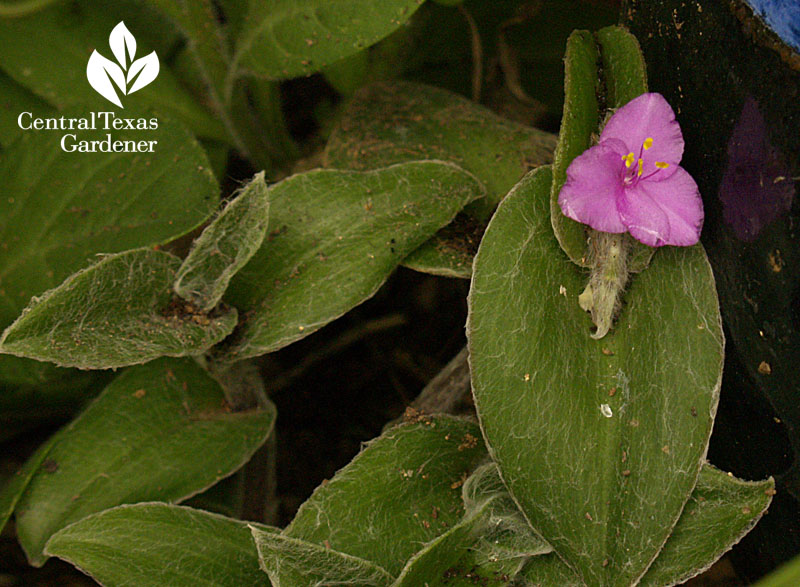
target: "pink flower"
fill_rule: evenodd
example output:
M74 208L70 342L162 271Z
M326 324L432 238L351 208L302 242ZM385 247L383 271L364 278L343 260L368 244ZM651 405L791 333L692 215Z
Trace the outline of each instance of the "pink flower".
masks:
M617 110L605 125L598 143L573 160L567 170L567 179L559 194L558 202L564 214L599 231L613 233L629 232L634 238L650 246L674 245L689 246L698 242L704 216L701 198L695 181L679 164L683 153L684 141L673 111L662 95L648 92L636 98Z

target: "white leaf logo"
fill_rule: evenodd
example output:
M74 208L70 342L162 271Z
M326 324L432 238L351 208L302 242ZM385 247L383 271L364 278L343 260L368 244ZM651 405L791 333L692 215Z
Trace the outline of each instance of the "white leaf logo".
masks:
M124 24L120 21L110 33L109 44L116 61L112 61L104 57L95 49L87 62L87 78L91 86L102 96L119 107L123 107L116 89L124 95L130 94L148 85L158 76L160 65L155 51L135 61L136 47L136 40Z
M126 64L132 62L134 58L136 50L136 43L135 39L125 26L124 22L120 22L115 27L110 34L109 43L113 53L119 63L123 69L127 69ZM126 58L126 47L129 58Z

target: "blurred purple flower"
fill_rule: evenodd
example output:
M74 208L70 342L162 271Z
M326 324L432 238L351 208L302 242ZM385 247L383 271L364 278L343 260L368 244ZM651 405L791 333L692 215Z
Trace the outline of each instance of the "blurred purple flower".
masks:
M650 246L674 245L689 246L698 241L704 217L702 202L695 180L679 165L683 152L684 140L672 109L660 93L645 93L617 110L605 125L598 143L573 160L567 170L567 179L559 195L558 202L564 214L599 231L613 233L629 232L634 238Z
M722 203L724 221L732 227L737 237L748 242L754 242L764 228L791 209L795 191L791 171L782 153L771 144L767 125L755 99L749 96L744 101L742 111L727 144L727 164L719 189L719 197Z

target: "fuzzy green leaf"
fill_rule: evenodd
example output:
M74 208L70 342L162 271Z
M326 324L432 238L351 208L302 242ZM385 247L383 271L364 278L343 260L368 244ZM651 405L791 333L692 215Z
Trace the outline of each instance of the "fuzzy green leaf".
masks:
M723 357L723 337L713 275L701 247L661 249L649 268L633 279L614 332L599 342L590 337L591 322L576 300L586 283L581 269L566 261L552 230L548 209L552 174L547 167L524 177L499 207L488 228L476 258L470 300L468 332L474 395L482 429L506 484L532 525L590 585L623 585L639 579L666 541L695 485L704 458L717 404Z
M551 585L561 587L586 587L587 584L580 580L573 570L564 563L555 553L551 553L538 557L533 557L521 571L519 577L525 581L521 584L528 585L547 586Z
M588 267L586 226L563 215L558 202L558 195L566 179L566 171L573 159L581 154L592 145L592 134L598 132L599 118L597 97L598 75L597 65L598 50L590 32L576 30L569 36L564 60L565 68L564 88L565 94L562 121L554 156L553 169L553 183L550 202L550 210L553 230L561 247L573 262L583 267Z
M63 421L65 414L74 414L88 401L97 394L113 375L109 372L85 371L58 368L49 364L42 364L50 367L61 377L47 383L39 382L39 385L24 384L16 385L3 385L0 395L0 444L24 432ZM41 364L35 361L2 355L3 358L14 359L23 363Z
M496 466L492 463L479 468L465 481L462 492L466 510L462 520L443 534L427 544L409 560L395 583L395 587L412 587L425 584L434 585L437 577L442 584L459 584L459 579L471 584L479 582L479 578L506 573L512 579L529 557L551 552L551 548L533 532L503 485Z
M299 156L286 128L281 111L277 85L263 80L236 83L232 70L230 42L240 13L246 12L248 2L230 3L222 7L212 0L144 0L156 9L185 40L185 50L178 55L172 65L183 82L210 107L224 127L231 145L257 169L264 168L269 176L276 173L276 167L282 167Z
M29 131L0 155L0 181L7 197L0 199L0 240L6 245L0 249L0 322L3 328L15 318L31 297L57 285L99 253L114 253L138 247L163 244L187 233L205 221L217 206L219 189L202 147L180 124L161 119L156 130L122 130L113 134L117 140L158 140L154 153L123 154L119 153L68 153L61 150L59 131ZM105 131L75 131L84 140L99 140L105 138ZM64 117L84 115L74 111Z
M524 174L532 168L551 162L556 141L552 134L502 118L486 108L459 95L440 88L409 82L393 81L372 84L359 90L352 99L333 132L325 150L324 161L326 167L365 170L374 169L397 163L425 159L449 160L475 175L487 187L487 197L471 206L473 210L480 207L481 218L488 218L498 203Z
M403 260L402 265L419 272L446 277L469 279L472 273L472 263L485 227L484 221L477 220L466 213L461 213L451 223L440 230L430 239L410 254Z
M114 133L119 140L158 140L154 153L66 153L60 147L61 131L28 131L0 155L0 182L7 197L0 198L0 262L0 329L4 329L16 319L32 297L58 285L100 253L112 253L139 247L164 244L190 231L203 222L217 206L219 189L202 148L186 129L177 123L161 119L156 130L121 130ZM0 357L0 380L34 384L63 379L65 375L46 365L12 357ZM76 132L86 140L102 140L106 133L100 130ZM64 116L85 116L78 111Z
M303 505L284 533L288 536L331 548L350 555L370 561L394 576L398 575L408 559L418 551L421 545L435 539L461 520L463 511L460 488L469 473L486 454L477 426L469 421L441 416L392 428L373 441L329 482L319 487Z
M367 172L328 170L318 170L293 176L270 187L270 231L262 246L251 260L233 279L225 299L247 316L230 342L226 342L222 358L229 361L258 355L278 349L310 334L372 296L404 257L444 226L468 203L484 194L484 188L473 176L450 163L431 161L419 161Z
M220 213L195 241L190 252L178 271L174 287L177 294L190 302L202 312L208 312L218 304L226 290L232 277L245 265L261 246L267 229L269 205L267 186L262 172L257 175Z
M648 91L646 64L636 37L621 26L610 26L600 30L595 34L602 60L605 88L605 99L608 108L617 109L633 99Z
M456 566L474 540L474 534L480 530L483 525L483 516L489 509L489 504L485 503L482 508L474 512L433 540L422 547L407 563L396 580L392 583L392 587L413 587L429 584L437 578L442 578L446 576L448 570Z
M707 464L702 469L691 498L687 503L673 532L656 559L638 584L653 587L666 587L682 583L707 569L748 532L764 513L770 502L774 483L771 479L759 482L742 481ZM554 554L533 558L521 574L531 584L583 585L577 576Z
M46 545L45 554L66 560L102 584L109 586L134 585L138 587L195 587L201 585L220 587L269 587L269 582L259 568L257 552L247 523L199 510L161 503L142 503L115 507L87 517L55 533Z
M207 488L239 468L265 440L272 428L275 416L274 407L243 412L230 412L219 385L191 360L161 359L126 371L112 382L75 421L56 434L45 464L40 467L17 505L16 518L19 539L31 562L38 565L44 561L41 549L55 532L93 513L122 504L156 500L174 502L183 500Z
M269 577L273 587L296 587L307 585L357 585L383 587L389 584L393 578L385 570L371 562L338 551L327 547L286 536L277 532L251 527L252 533L258 553L261 568Z
M775 485L772 479L755 482L742 481L707 464L702 469L692 496L686 505L679 521L660 554L642 579L640 585L651 587L666 587L682 583L706 570L743 537L759 520L770 504Z
M465 511L463 518L455 525L433 540L427 543L408 561L395 582L393 587L414 587L418 585L472 585L480 583L481 579L505 575L510 580L514 578L529 558L551 552L552 548L534 533L506 489L499 475L496 465L489 463L478 468L465 482L462 489Z
M307 0L301 3L290 0L274 0L270 2L251 2L249 12L237 43L235 65L238 69L271 79L283 79L308 75L335 61L356 53L385 37L405 23L423 2L423 0L385 0L378 2L367 0Z
M512 559L502 559L495 561L487 561L483 555L470 548L462 552L463 556L453 565L449 567L439 576L435 578L430 578L423 584L427 587L472 587L476 585L499 586L497 587L515 586L536 587L553 585L559 587L567 587L565 583L556 582L524 583L512 581L518 576L526 560Z
M94 369L114 368L141 363L163 356L184 356L201 354L230 334L236 324L237 314L236 309L222 310L217 313L204 314L173 300L172 287L181 260L166 252L147 249L139 249L107 256L94 265L71 276L59 286L34 299L15 322L7 328L0 340L0 351L17 356L52 362L60 366Z
M356 93L332 134L325 151L325 166L334 168L373 169L396 163L421 159L440 159L454 162L477 177L487 187L487 196L466 208L469 216L442 230L436 237L405 260L404 264L414 269L431 273L466 278L471 275L472 258L480 240L485 222L511 187L530 169L551 161L556 138L548 133L501 118L489 110L458 95L439 88L407 82L384 82L367 86Z
M478 554L477 558L481 563L506 559L522 559L551 552L552 548L532 529L506 488L501 478L496 464L491 463L478 468L465 483L463 494L467 516L477 510L483 510L488 522L486 529L481 533L477 542L471 549Z

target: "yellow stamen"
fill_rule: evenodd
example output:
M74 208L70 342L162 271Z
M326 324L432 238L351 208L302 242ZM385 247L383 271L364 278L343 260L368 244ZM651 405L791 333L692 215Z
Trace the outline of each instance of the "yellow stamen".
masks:
M630 168L633 163L635 156L633 152L631 152L627 155L622 157L622 161L624 159L626 168Z
M653 142L653 138L649 137L645 139L643 143L643 147L645 150L649 150L652 146L654 141Z
M638 169L637 176L641 176L643 172L643 160L644 159L640 158L638 160Z
M669 164L666 162L662 162L656 161L655 164L656 167L660 169L665 169L669 167Z

